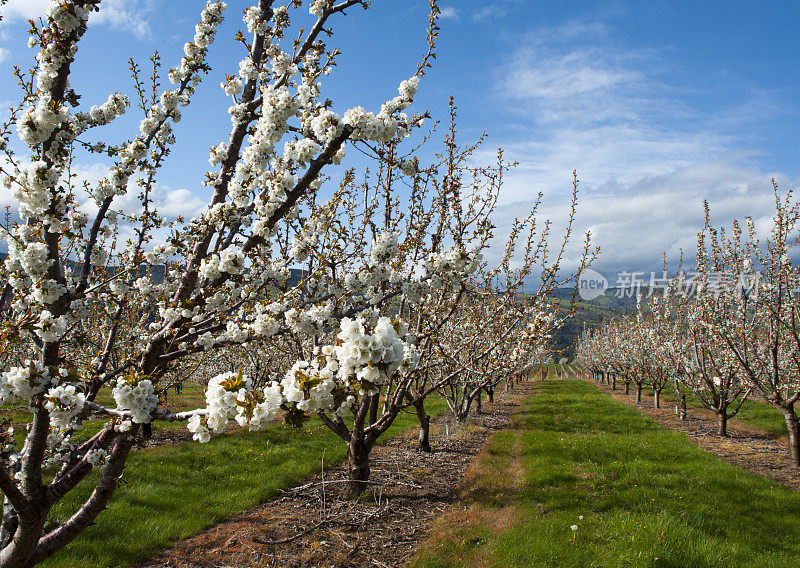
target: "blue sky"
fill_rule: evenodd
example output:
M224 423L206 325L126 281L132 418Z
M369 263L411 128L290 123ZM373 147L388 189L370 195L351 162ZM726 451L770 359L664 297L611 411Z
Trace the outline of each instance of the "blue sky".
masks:
M539 189L545 192L544 214L562 223L573 169L578 169L583 195L579 216L580 229L591 229L604 252L596 267L611 277L617 271L658 269L663 250L676 259L679 249L693 253L695 235L702 222L701 199L710 199L715 221L752 215L763 225L770 213L769 177L776 177L783 188L796 187L800 172L797 151L800 127L800 65L795 33L800 27L800 2L675 1L558 2L526 0L444 1L438 62L423 82L414 111L429 109L435 118L445 119L448 96L457 97L463 143L485 131L489 138L477 160L489 160L499 145L520 164L504 188L497 223L502 230ZM359 9L336 21L336 44L343 50L338 71L328 84L328 95L340 110L359 104L373 108L394 95L397 83L411 74L424 43L427 2L375 0L366 14ZM144 63L154 48L161 52L166 66L172 65L191 34L201 1L109 0L81 46L73 82L90 105L104 101L110 91L132 92L125 67L128 56ZM242 54L230 39L245 2L229 2L227 17L210 60L214 68L177 131L179 142L161 181L167 206L176 212L196 210L206 197L199 185L209 147L226 138L229 126L226 102L218 86L224 72L233 73ZM10 73L12 63L26 65L34 55L25 46L23 17L43 12L46 0L11 0L0 28L0 73ZM10 81L0 83L0 106L18 98ZM85 163L87 177L102 174L102 163Z

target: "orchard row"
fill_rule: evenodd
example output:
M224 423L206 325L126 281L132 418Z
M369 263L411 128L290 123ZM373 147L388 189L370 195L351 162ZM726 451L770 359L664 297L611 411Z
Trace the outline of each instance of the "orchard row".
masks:
M576 275L563 276L562 264L574 217L553 249L550 223L536 219L537 206L514 223L493 264L483 258L496 236L492 219L505 173L511 166L499 151L495 165L476 167L474 155L481 141L463 146L457 142L454 103L441 150L424 164L421 147L434 136L424 125L427 113L406 114L436 52L438 5L431 0L426 46L414 71L376 112L329 101L324 86L340 52L330 44L336 19L369 6L364 0L260 1L244 12L244 29L235 35L243 55L219 86L230 100L231 128L208 153L209 170L193 174L209 197L203 213L189 220L165 216L158 209L159 174L177 142L174 125L191 112L227 5L209 0L181 57L166 73L157 54L148 73L132 60L133 105L143 112L124 139L108 139L101 128L113 122L123 129L132 99L115 91L104 103L87 107L69 82L90 14L99 9L100 0L54 0L41 23L31 22L29 46L39 50L33 68L14 73L24 96L2 128L2 184L19 201L1 230L9 253L0 270L0 400L27 416L28 429L21 445L8 430L2 444L0 488L5 496L0 534L0 567L31 567L57 552L92 524L101 522L139 431L158 421L185 423L200 444L234 424L257 431L280 417L295 427L314 414L347 444L353 492L360 491L369 478L369 453L402 410L414 408L420 420L422 449L429 449L425 397L438 392L460 420L501 380L514 381L546 357L547 343L566 315L549 297L553 288L574 282ZM204 377L206 404L200 408L174 413L163 406L163 394L192 374ZM70 518L51 519L51 508L82 484L94 484L94 490ZM77 177L75 167L92 158L111 160L107 175L95 183ZM358 170L333 168L355 150L371 165ZM106 425L88 439L72 440L86 421L102 419ZM522 284L535 272L539 289L522 295ZM102 389L112 393L115 404L100 404ZM581 266L592 259L587 236Z
M612 385L624 384L626 392L633 384L640 402L643 385L651 386L658 407L660 392L672 383L681 398L680 412L683 419L686 415L685 393L689 393L703 407L717 413L719 435L727 436L727 422L737 414L748 397L772 406L783 415L787 427L792 460L796 468L800 465L800 428L796 408L800 393L800 268L791 258L798 243L798 216L800 208L791 193L783 194L774 186L775 208L767 238L759 238L756 223L748 217L743 225L734 221L729 229L712 227L707 204L705 225L698 234L696 271L690 280L679 273L661 293L639 300L635 312L583 332L577 348L577 361L593 376Z

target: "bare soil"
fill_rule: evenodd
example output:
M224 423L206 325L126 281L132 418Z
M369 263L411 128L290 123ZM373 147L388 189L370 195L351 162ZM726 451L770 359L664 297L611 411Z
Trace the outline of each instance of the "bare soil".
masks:
M494 405L484 403L485 414L471 416L465 424L456 424L448 414L431 420L431 441L434 451L428 454L418 451L415 430L373 449L370 488L358 499L348 499L345 464L325 465L324 471L277 495L262 505L182 541L152 559L136 565L140 568L292 567L393 567L405 565L429 532L432 521L457 500L462 479L489 436L512 425L513 414L533 388L533 383L524 383L508 394L497 393Z
M147 439L140 438L134 447L137 449L149 448L164 445L173 445L191 440L193 434L185 427L177 427L175 428L154 430L151 437Z
M732 419L728 423L728 437L722 437L717 434L716 415L711 411L703 409L687 408L687 420L681 421L673 404L662 402L660 409L655 408L653 399L646 388L642 394L642 402L637 405L635 391L632 387L631 394L625 395L618 384L617 390L613 392L608 384L591 383L607 393L614 399L636 408L657 421L660 425L673 430L682 432L699 447L748 472L769 478L800 493L800 469L793 468L789 456L787 436L778 437L757 427Z

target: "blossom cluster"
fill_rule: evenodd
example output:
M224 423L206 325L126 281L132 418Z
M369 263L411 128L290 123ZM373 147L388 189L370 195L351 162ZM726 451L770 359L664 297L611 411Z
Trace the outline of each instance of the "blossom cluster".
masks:
M60 430L66 430L72 426L76 417L80 414L84 407L85 401L85 395L77 390L75 385L68 384L58 386L50 389L45 396L45 407L50 412L51 427Z
M45 457L44 466L48 467L62 464L74 450L74 446L70 440L69 434L63 430L51 428L46 439Z
M368 333L364 318L354 319L344 318L341 323L341 329L337 336L339 344L334 347L335 356L339 366L338 375L342 381L356 380L359 387L359 395L374 394L379 386L385 385L393 373L398 370L403 362L406 345L401 338L408 334L408 326L401 322L394 324L388 317L380 317L374 326L372 333Z
M297 361L287 373L281 384L283 394L287 402L293 403L295 408L304 412L312 412L320 410L332 410L339 415L345 414L359 396L368 396L376 393L398 369L407 372L412 371L418 361L418 352L406 340L409 328L402 322L393 322L388 318L368 314L357 319L343 318L334 345L322 346L317 357L309 361Z
M152 419L152 414L158 404L159 400L152 381L144 378L128 377L121 377L111 392L119 410L127 411L134 423L150 423Z
M93 468L98 468L103 466L107 463L108 459L108 453L105 449L97 448L99 449L94 449L87 452L84 458Z
M38 362L27 360L24 366L13 367L0 375L0 401L5 403L14 401L15 399L28 400L44 391L51 382L50 372Z
M314 358L295 362L280 382L271 381L262 389L254 389L250 378L246 374L230 372L217 375L210 380L206 393L206 408L191 417L188 426L195 439L205 443L213 433L222 432L232 420L253 430L261 429L276 417L279 409L286 404L290 410L306 413L329 411L344 417L358 398L376 393L398 371L408 373L416 367L420 353L409 341L407 324L370 313L356 319L343 318L334 344L321 347Z
M436 289L458 281L468 276L475 271L478 267L482 258L480 252L476 251L470 254L459 247L453 247L450 250L438 253L432 253L426 262L425 266L431 276L431 286Z
M194 439L204 443L209 441L212 433L222 432L233 419L240 425L247 426L251 430L261 430L270 422L274 420L283 401L278 387L274 382L259 390L253 388L250 378L242 373L227 372L216 376L210 380L206 393L206 407L202 413L193 414L187 426Z

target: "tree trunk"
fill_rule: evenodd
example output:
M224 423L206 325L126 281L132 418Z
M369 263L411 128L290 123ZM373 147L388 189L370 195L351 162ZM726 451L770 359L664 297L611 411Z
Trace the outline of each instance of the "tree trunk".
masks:
M479 389L477 394L476 403L476 414L480 415L482 412L482 389Z
M687 415L686 396L683 392L678 389L680 405L679 408L679 416L682 421L687 421Z
M616 389L616 374L613 374L611 378L611 385L612 391L615 391Z
M625 381L625 394L628 395L630 390L630 381L628 380L629 381Z
M467 419L473 399L469 395L469 390L467 386L463 386L462 400L456 413L456 418L458 422L465 422Z
M351 439L348 449L349 471L349 487L351 496L357 496L364 492L366 489L370 474L369 449L363 439Z
M425 410L423 401L420 401L414 405L418 420L420 429L418 438L420 450L424 452L432 452L429 439L430 427L430 417Z
M728 437L727 430L728 416L726 411L717 413L718 434L723 437Z
M492 405L494 402L494 388L492 387L490 387L487 391L489 401Z
M142 442L146 442L152 438L152 423L146 423L142 425L141 434L141 438Z
M793 408L785 408L787 409L782 409L789 436L789 450L793 465L795 468L800 467L800 422Z
M661 390L659 389L654 389L654 400L655 408L660 409L660 396Z
M637 388L636 398L636 402L637 404L641 403L642 399L642 386L641 384L637 384L636 388Z
M465 397L456 413L456 418L459 423L463 423L466 422L469 412L471 404L471 400Z

